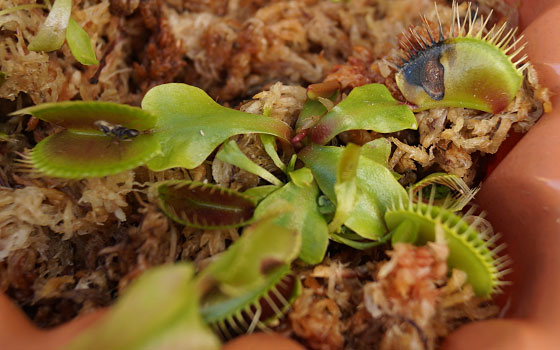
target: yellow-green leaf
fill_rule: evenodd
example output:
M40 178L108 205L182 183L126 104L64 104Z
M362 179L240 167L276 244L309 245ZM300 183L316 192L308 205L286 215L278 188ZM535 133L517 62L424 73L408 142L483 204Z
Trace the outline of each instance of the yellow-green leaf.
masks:
M64 44L66 30L70 17L72 5L72 0L55 0L50 12L45 21L39 26L39 30L36 36L30 41L28 48L32 51L45 51L47 52L59 49Z
M96 57L93 47L92 47L90 38L87 33L74 19L70 18L66 32L66 39L69 47L75 59L79 62L85 65L91 65L100 64Z
M194 281L194 268L188 263L179 263L175 265L166 265L148 270L134 282L100 322L90 327L67 346L67 350L127 349L131 350L142 349L184 349L217 350L221 348L219 341L202 319L199 309L200 291Z
M154 87L145 96L142 102L142 108L158 116L158 120L155 132L162 146L163 154L151 160L147 165L153 170L162 170L174 167L194 168L199 165L222 143L230 137L239 134L257 133L274 135L286 141L290 139L292 132L291 128L283 122L272 118L246 113L219 105L202 90L189 85L172 83Z

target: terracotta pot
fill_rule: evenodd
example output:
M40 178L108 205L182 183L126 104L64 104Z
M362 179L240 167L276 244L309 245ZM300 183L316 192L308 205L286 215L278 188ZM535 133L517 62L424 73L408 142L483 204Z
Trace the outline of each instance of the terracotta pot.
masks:
M560 265L560 163L560 111L557 107L553 112L543 117L538 123L512 150L484 183L476 201L488 212L488 217L497 231L504 233L503 241L508 244L509 254L514 260L515 273L508 277L514 284L507 291L504 300L507 318L475 323L463 327L448 337L443 347L447 349L490 349L495 350L560 349L560 332L555 330L560 322L560 273L556 270ZM542 82L557 94L552 105L560 106L560 43L558 37L560 30L560 0L523 0L520 5L520 23L529 44L527 50L540 75ZM32 349L53 350L61 347L80 331L103 316L103 311L85 316L50 331L38 330L25 317L4 295L0 295L0 337L3 349ZM228 350L254 348L288 350L303 349L290 341L279 340L277 336L270 336L261 334L244 338L226 346ZM507 0L512 4L519 0Z

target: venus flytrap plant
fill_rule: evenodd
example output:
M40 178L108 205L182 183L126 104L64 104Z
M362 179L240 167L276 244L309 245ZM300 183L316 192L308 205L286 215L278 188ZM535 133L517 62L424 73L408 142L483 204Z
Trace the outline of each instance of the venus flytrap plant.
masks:
M280 182L275 186L262 186L253 188L245 192L250 196L254 196L261 199L255 212L256 220L278 213L274 221L277 225L291 229L299 234L303 243L299 252L299 258L306 263L315 264L323 260L328 244L328 236L327 223L319 211L317 201L319 190L309 169L303 168L287 173L290 180L286 185L267 171L253 162L244 155L234 141L228 141L217 154L217 158L234 165L261 177L270 182ZM298 203L297 207L290 205L296 202Z
M142 109L103 102L67 102L35 106L18 111L66 128L40 142L29 155L27 164L46 175L73 178L109 175L144 164L155 171L176 167L194 168L206 160L219 145L224 145L215 157L261 177L272 184L253 188L241 193L215 185L190 181L168 181L155 184L149 193L157 198L161 209L172 219L181 224L202 229L219 229L244 226L241 237L196 275L190 265L182 263L153 270L140 277L117 303L106 320L79 337L69 348L78 349L117 347L131 349L182 347L201 349L219 349L218 340L208 331L207 323L225 338L258 328L265 329L283 315L300 290L299 281L291 271L290 265L297 257L307 264L317 264L325 258L329 239L357 249L365 249L388 242L422 244L435 240L436 230L443 230L449 249L448 266L464 270L477 295L487 297L501 288L509 259L497 255L502 246L494 247L497 237L479 227L479 217L469 223L457 214L475 194L461 179L449 174L432 174L411 187L408 195L388 166L391 145L386 139L376 139L360 147L352 144L341 147L323 146L343 131L363 129L384 133L416 128L416 120L409 107L394 100L385 85L371 84L356 88L339 103L339 85L329 82L307 91L309 98L297 122L295 142L311 143L285 165L276 152L276 138L289 141L293 132L285 123L266 116L257 116L220 106L200 89L182 84L166 84L150 89L142 102ZM439 62L447 69L449 50L456 50L462 61L467 59L469 50L482 58L495 55L487 46L495 45L503 28L481 39L480 34L463 33L464 23L457 37L449 36L422 48L429 54L424 55L412 44L413 54L396 75L402 92L422 108L452 105L465 87L457 83L457 76L447 73L441 104L432 104L418 94L417 71ZM67 22L66 37L72 51L87 52L87 34L79 31L69 14L68 0L58 0L35 40L38 48L49 37L55 38L53 45L60 42L60 30ZM249 159L230 138L236 134L258 133L268 155L288 179L287 184ZM510 99L518 80L507 64L506 75L502 80L506 98ZM472 98L467 107L493 110L506 102ZM432 97L440 97L432 79L420 87ZM508 33L497 46L498 50L507 45L514 34ZM437 198L437 185L451 194L444 199ZM306 166L295 170L297 156ZM91 63L91 51L80 58ZM423 194L431 186L429 200L423 200ZM467 21L472 28L474 21L469 13ZM434 62L435 54L442 61Z
M406 192L386 166L369 158L373 157L373 151L367 155L360 155L356 175L356 182L357 190L356 199L351 215L344 221L344 225L364 239L377 240L383 237L387 232L383 217L386 208L399 198L406 198ZM310 168L321 190L333 203L337 203L337 197L335 191L335 186L337 182L337 168L344 151L341 147L311 145L299 152L299 158Z
M274 217L267 217L244 229L242 236L214 261L201 272L197 278L197 283L205 288L201 312L204 320L226 338L246 331L251 332L257 327L263 329L283 315L294 298L298 295L300 288L299 281L291 273L290 264L297 257L301 243L301 235L297 232L278 225Z
M49 176L72 178L97 177L113 174L145 164L152 170L157 171L175 167L193 168L199 165L225 140L232 136L243 133L261 133L273 135L287 141L291 135L291 130L285 123L268 117L264 117L238 111L220 106L200 89L183 84L164 84L150 90L142 101L143 109L106 102L95 102L73 101L42 104L17 111L11 114L30 114L42 120L64 127L66 130L50 136L37 144L25 162L29 167ZM120 139L113 134L108 133L99 122L104 122L113 127L120 126L126 130L134 130L139 135L126 139Z

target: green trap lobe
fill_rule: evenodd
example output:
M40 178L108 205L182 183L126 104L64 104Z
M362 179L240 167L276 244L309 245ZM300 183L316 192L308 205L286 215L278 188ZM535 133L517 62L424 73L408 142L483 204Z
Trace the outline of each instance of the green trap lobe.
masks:
M160 206L164 212L174 220L184 225L206 229L236 227L244 225L251 220L256 205L254 201L240 193L214 185L200 183L188 181L169 181L158 186L158 195Z
M85 132L102 133L94 123L98 121L102 120L114 125L121 125L127 128L139 130L147 130L153 128L156 124L156 116L139 108L126 105L108 102L64 101L66 102L46 103L22 109L11 114L29 114L39 119L64 127L69 130Z
M457 268L467 273L467 280L472 285L476 295L487 297L496 291L498 272L491 252L486 245L484 240L478 232L460 217L443 208L421 203L411 204L404 204L386 211L385 218L389 230L398 230L402 223L409 222L415 227L408 231L413 231L410 239L414 238L414 244L423 245L430 241L435 241L436 224L440 222L445 235L446 242L449 250L448 264L450 268Z
M49 176L69 178L99 177L118 173L128 169L132 169L144 163L159 151L159 145L153 135L140 135L134 139L123 141L104 135L94 135L80 134L67 131L63 131L48 137L35 146L31 153L30 158L34 168Z

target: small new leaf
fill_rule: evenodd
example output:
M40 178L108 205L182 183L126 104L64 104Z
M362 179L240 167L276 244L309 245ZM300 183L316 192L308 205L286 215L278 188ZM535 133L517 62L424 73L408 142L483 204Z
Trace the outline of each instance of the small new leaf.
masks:
M92 47L90 38L87 33L74 19L70 18L66 32L66 39L69 47L75 59L79 62L85 65L93 65L100 64L96 57L93 47Z
M276 141L274 136L265 134L260 134L260 138L266 152L273 161L276 166L285 173L287 173L287 167L282 161L278 155L276 148Z
M328 225L329 233L337 232L351 214L356 199L357 183L356 177L361 148L355 144L349 143L344 149L337 168L337 178L334 187L336 198L336 211L333 219Z
M47 52L59 49L64 44L66 30L70 17L72 5L72 0L55 0L50 12L46 19L39 27L39 31L29 44L28 49L32 51L45 51Z
M256 175L277 186L284 184L281 181L268 171L255 163L244 154L240 149L235 141L231 140L225 143L223 149L216 154L216 158L222 161L233 165L239 168L249 172Z
M381 133L389 133L407 129L416 129L417 125L414 115L408 106L401 104L391 96L390 92L384 85L378 84L368 84L353 89L346 99L342 101L334 107L326 114L310 129L310 137L311 141L317 144L325 144L337 135L342 132L350 130L372 130Z
M357 170L357 196L353 211L343 224L364 238L371 239L378 239L388 231L382 218L387 208L400 199L406 200L407 196L405 189L399 184L387 167L372 160L361 154ZM337 167L342 156L343 147L335 147L312 145L299 152L300 158L311 170L321 190L332 202L336 202L337 197L335 191Z
M291 177L300 180L297 184L292 181L280 189L272 193L260 203L255 212L255 219L263 218L275 215L274 223L278 225L296 231L301 237L302 244L299 253L300 259L309 264L316 264L322 261L326 252L328 244L328 233L327 224L324 218L319 211L317 200L319 194L319 190L308 168L302 168L292 173L290 173ZM290 203L297 203L297 206L290 205ZM307 182L310 178L311 182Z
M319 120L323 115L327 113L327 110L322 103L316 100L308 99L305 103L296 123L296 132L300 132L303 130L308 129L314 126Z

